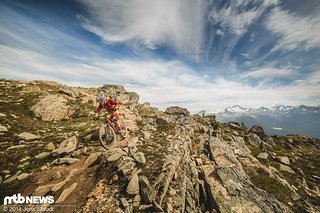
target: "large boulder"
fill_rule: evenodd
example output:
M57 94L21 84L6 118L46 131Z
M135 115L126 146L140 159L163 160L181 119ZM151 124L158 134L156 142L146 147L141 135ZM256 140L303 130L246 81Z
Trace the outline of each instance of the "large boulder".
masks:
M67 105L68 100L62 95L49 95L42 97L39 102L36 103L31 109L34 113L37 116L41 118L46 121L51 121L55 120L57 121L65 118L69 118L74 112L75 111L71 109L71 107Z
M262 127L258 125L254 125L249 131L251 133L257 134L260 138L264 138L266 136Z
M65 94L71 97L79 97L79 93L78 92L75 88L67 87L62 87L58 89L58 92L64 94Z
M169 107L164 111L168 114L176 115L180 115L189 116L190 114L190 113L187 109L177 106L172 106L170 107Z
M72 136L72 137L67 139L60 144L58 148L52 151L52 155L54 156L62 154L66 154L76 150L78 145L78 141L76 136Z

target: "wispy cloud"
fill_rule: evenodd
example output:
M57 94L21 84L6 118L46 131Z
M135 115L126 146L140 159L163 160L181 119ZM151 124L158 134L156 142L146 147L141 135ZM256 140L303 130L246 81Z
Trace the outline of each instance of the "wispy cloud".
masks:
M249 71L243 74L242 77L245 78L251 77L252 78L266 79L283 78L289 78L293 76L294 72L294 71L291 67L277 68L270 67L268 68L261 68L253 71Z
M265 1L242 0L238 0L232 3L226 3L222 8L218 8L214 7L209 14L209 18L214 24L218 24L223 30L240 36L247 32L247 28L256 20L257 20L268 7L275 5L279 2L275 0ZM252 7L253 4L256 4L256 6Z
M80 86L100 86L107 83L118 84L122 84L129 90L138 92L141 98L141 102L147 101L163 110L170 105L179 105L187 108L194 113L203 109L213 112L235 104L254 107L265 106L271 106L277 103L291 104L293 105L302 103L309 104L316 104L319 100L314 98L319 96L320 86L319 82L310 83L310 78L319 80L319 75L309 77L286 86L271 87L268 85L251 86L243 82L228 80L222 77L211 79L204 76L199 76L195 70L179 61L160 61L156 60L140 61L126 59L124 60L117 59L111 60L95 58L91 58L90 63L78 63L62 61L56 58L47 57L37 53L8 47L0 46L1 51L0 58L0 72L1 76L11 78L33 80L34 79L42 79L55 80L69 85ZM14 62L19 61L18 65Z
M163 45L170 47L179 54L198 60L200 56L203 46L204 21L207 8L207 4L205 1L179 0L147 1L140 0L126 1L113 1L109 0L105 1L93 0L91 1L81 1L85 6L89 8L90 17L79 17L82 21L82 26L89 31L94 33L108 43L125 43L131 45L139 44L151 49L155 49Z
M272 51L280 50L289 51L293 50L297 48L303 48L307 50L314 48L319 48L320 44L320 34L319 36L320 28L320 14L308 15L301 15L290 12L276 8L269 14L265 24L266 28L281 37L273 48Z

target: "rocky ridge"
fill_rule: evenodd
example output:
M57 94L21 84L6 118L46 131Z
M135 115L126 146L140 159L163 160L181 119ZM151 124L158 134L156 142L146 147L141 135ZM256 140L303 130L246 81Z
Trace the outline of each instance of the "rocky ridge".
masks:
M218 123L213 116L192 115L185 109L176 106L168 108L165 113L152 107L148 103L138 104L139 96L133 92L127 92L122 86L106 85L100 88L88 88L68 87L55 82L41 81L18 81L0 80L0 118L1 124L0 133L0 196L2 201L4 196L19 193L26 195L53 195L56 203L76 205L76 209L66 207L55 211L98 212L297 212L320 212L320 195L319 188L320 176L319 153L320 145L319 140L301 135L271 136L265 135L262 128L256 126L249 131L243 130L240 124L235 122ZM97 131L99 124L91 119L96 106L94 102L95 94L101 91L115 98L121 103L120 111L124 118L129 130L129 137L119 142L115 149L105 150L98 144Z

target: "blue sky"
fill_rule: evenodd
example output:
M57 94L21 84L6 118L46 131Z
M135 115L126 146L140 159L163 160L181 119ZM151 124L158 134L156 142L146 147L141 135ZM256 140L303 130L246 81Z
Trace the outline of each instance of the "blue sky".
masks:
M138 92L142 103L146 101L162 110L171 105L179 105L187 108L194 113L203 109L209 112L215 112L236 104L246 107L272 106L276 104L297 105L301 104L320 105L320 9L319 0L292 1L270 0L261 1L245 0L228 1L216 0L201 1L185 0L167 0L149 1L145 0L115 1L90 0L62 1L29 1L1 0L0 5L0 77L27 80L39 79L54 80L68 85L83 86L101 86L105 84L123 84L128 90Z

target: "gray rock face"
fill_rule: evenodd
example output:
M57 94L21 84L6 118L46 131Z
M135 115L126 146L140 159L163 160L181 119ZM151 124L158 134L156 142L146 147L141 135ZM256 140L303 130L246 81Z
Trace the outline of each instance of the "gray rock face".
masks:
M139 194L140 189L139 186L139 178L137 172L136 172L132 175L131 179L128 184L126 191L129 195L135 195Z
M249 131L251 133L257 134L260 138L264 138L266 136L262 127L258 125L254 125Z
M241 164L234 155L230 147L219 139L217 138L213 138L210 142L210 147L212 160L216 163L217 166L210 164L201 167L204 174L204 180L209 187L206 187L209 193L207 196L207 203L216 203L215 205L219 206L219 212L245 212L250 205L250 212L287 212L287 208L282 204L264 191L251 187L252 184L243 169ZM221 182L220 184L216 177L217 174Z
M271 138L273 137L267 137L265 140L266 143L273 147L276 145L273 139Z
M67 104L68 100L62 95L48 95L41 98L40 99L31 109L35 114L38 117L42 118L42 120L49 121L58 121L65 118L69 118L74 112Z
M156 197L156 192L155 190L150 184L146 176L140 176L139 183L140 190L140 194L142 198L143 201L148 204L152 203L153 199L154 201Z
M170 106L172 107L168 107L165 111L167 113L173 115L178 115L189 116L190 114L190 113L187 109L177 106Z
M260 148L262 141L256 134L250 134L246 137L248 137L248 142L252 145L258 148Z
M261 141L261 143L260 148L264 151L270 150L269 151L273 149L273 147L272 146L268 144L263 141Z
M72 137L67 139L60 144L58 148L52 151L52 155L54 156L62 154L66 154L71 152L77 149L78 144L78 140L76 136L72 136Z
M24 132L20 134L19 133L18 138L19 138L26 141L31 141L39 139L40 137L36 135L30 133Z

